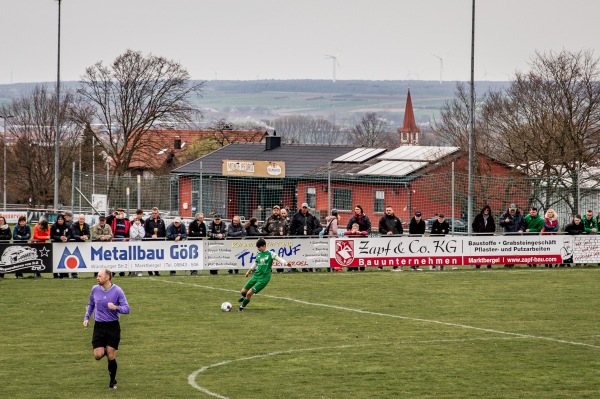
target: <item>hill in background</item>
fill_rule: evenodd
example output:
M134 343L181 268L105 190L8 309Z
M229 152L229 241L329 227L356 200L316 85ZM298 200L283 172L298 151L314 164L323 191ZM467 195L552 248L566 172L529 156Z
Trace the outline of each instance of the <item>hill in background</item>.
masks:
M256 80L254 81L207 81L203 95L191 100L204 110L206 124L216 120L223 119L237 123L253 123L258 122L267 124L280 116L293 115L308 115L326 119L333 123L344 126L353 126L365 112L376 112L387 119L392 127L398 127L402 125L407 90L410 87L416 121L421 124L432 122L434 118L439 120L439 112L445 101L454 97L456 82L420 81L388 81L342 80L334 82L327 80ZM12 100L32 90L36 83L0 84L0 104L6 104ZM509 82L476 82L476 91L482 93L491 88L497 89L505 87ZM63 89L77 89L79 82L63 82ZM48 86L53 87L55 82L48 82Z

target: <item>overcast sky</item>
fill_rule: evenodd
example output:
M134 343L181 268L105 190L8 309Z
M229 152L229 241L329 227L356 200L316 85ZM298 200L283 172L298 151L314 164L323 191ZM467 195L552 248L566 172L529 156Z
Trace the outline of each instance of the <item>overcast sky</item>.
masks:
M214 80L295 79L332 79L332 60L325 55L337 56L337 79L400 80L440 80L440 60L433 55L443 58L443 81L470 80L471 0L163 0L63 0L61 24L61 80L78 80L86 68L99 61L108 64L127 49L163 56L179 61L195 79ZM509 80L516 70L524 71L535 51L592 49L600 58L600 1L590 0L476 0L475 80ZM55 81L57 73L57 44L58 2L54 0L0 0L0 83Z

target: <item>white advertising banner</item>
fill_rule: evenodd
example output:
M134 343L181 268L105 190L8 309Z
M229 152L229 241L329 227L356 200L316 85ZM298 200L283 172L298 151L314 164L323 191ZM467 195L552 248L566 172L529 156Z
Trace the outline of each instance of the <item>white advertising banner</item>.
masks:
M130 271L197 270L202 268L203 247L200 241L142 241L140 242L97 242L54 244L53 248L54 258L54 272L96 272L107 267L113 272Z
M266 239L268 249L287 260L291 268L363 267L390 266L442 266L518 264L600 263L600 236L537 235L503 236L388 237L365 238L296 238ZM95 272L105 267L115 271L126 271L244 269L250 268L257 254L256 238L237 240L211 240L116 242L52 243L53 272ZM272 267L277 268L283 267L276 262Z
M300 268L310 268L329 267L329 240L325 238L310 238L270 239L266 237L267 249L288 261L287 267ZM257 251L256 244L257 238L242 240L210 240L204 241L204 269L246 269L250 267L256 258ZM275 262L273 267L282 267L279 263Z

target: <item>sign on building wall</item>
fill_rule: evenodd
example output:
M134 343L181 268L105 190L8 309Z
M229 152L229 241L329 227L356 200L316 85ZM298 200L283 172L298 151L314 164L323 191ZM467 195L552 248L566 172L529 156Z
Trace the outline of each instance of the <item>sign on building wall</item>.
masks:
M242 160L222 160L222 175L227 176L262 177L273 178L285 178L285 163L281 161L264 161Z

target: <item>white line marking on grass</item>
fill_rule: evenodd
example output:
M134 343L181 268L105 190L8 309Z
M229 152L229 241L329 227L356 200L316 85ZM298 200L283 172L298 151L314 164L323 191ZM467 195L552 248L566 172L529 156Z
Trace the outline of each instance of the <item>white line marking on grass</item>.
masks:
M363 310L334 305L311 302L292 298L282 297L264 294L260 294L261 297L265 297L293 302L306 305L340 310L357 313L398 319L424 323L428 323L460 328L505 335L516 337L542 340L570 345L588 347L600 350L600 346L579 342L564 340L548 337L525 334L491 329L450 322L428 319L417 318ZM205 286L197 284L171 281L165 280L159 280L167 283L194 286L200 288L224 291L227 292L239 292L235 290Z
M257 355L224 361L203 367L195 371L188 376L188 383L196 389L208 395L221 399L230 399L230 398L211 391L197 384L196 381L198 375L210 369L230 364L231 363L254 359L264 358L270 356L274 356L298 352L304 352L328 349L342 349L356 347L360 347L382 345L379 343L370 343L372 344L349 345L345 345L326 347L307 348L273 352L270 352L266 354ZM396 341L396 344L403 344L403 343L412 345L416 343L442 343L457 342L480 341L503 340L514 339L514 337L483 337L479 338L446 339L424 340L420 340ZM516 337L520 339L525 337Z
M198 390L211 396L223 399L231 399L227 397L218 394L198 385L195 381L198 375L206 370L236 362L273 356L290 353L308 351L313 351L325 349L336 349L352 347L352 345L340 345L342 346L325 347L321 347L300 349L286 350L287 351L270 352L266 354L252 356L220 362L215 364L203 367L195 371L188 376L188 383L193 387Z

